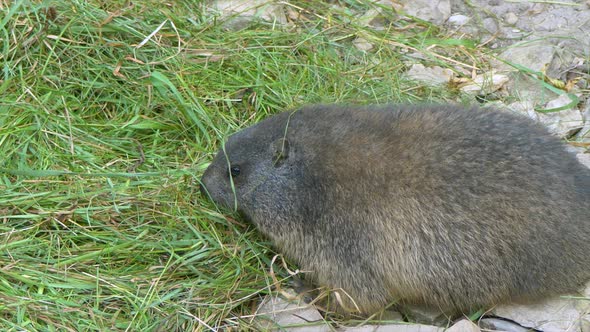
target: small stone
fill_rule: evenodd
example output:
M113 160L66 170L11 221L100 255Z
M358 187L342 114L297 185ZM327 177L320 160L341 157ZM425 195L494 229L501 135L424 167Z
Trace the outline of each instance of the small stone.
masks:
M534 109L534 103L530 101L518 101L520 102L515 102L508 105L508 108L513 111L520 114L526 115L531 118L535 120L539 120Z
M577 109L573 108L554 112L545 113L537 112L540 122L544 124L551 132L561 138L569 138L574 133L583 128L584 124L581 112ZM562 94L562 95L546 104L544 108L549 110L565 106L571 102L570 97L566 94Z
M269 22L275 22L279 24L287 24L287 18L283 9L283 5L277 3L273 1L265 0L216 0L211 3L209 10L218 14L225 28L232 30L239 30L245 28L252 22L256 20L261 20Z
M390 309L388 309L381 312L373 318L378 321L380 321L397 322L395 321L404 322L404 320L403 316L400 312Z
M564 27L568 26L567 20L571 18L567 18L560 15L552 15L549 19L538 21L534 26L535 31L540 32L548 32L559 31L564 29Z
M555 53L555 49L553 46L546 43L536 43L523 46L511 47L499 55L499 58L503 59L506 61L517 64L538 72L542 70L546 65L551 63ZM498 62L496 66L497 70L508 70L515 71L515 68L502 62Z
M579 153L575 155L577 156L576 157L580 163L584 165L589 168L590 168L590 154L586 153ZM590 324L590 318L588 321L589 321Z
M374 48L374 45L370 43L365 39L361 37L359 37L352 41L354 46L358 49L362 51L368 51Z
M504 15L504 22L509 25L513 25L517 23L518 19L518 17L515 13L511 12L509 12Z
M575 132L579 130L582 126L581 116L578 110L571 109L558 112L548 113L541 113L537 112L538 117L539 121L547 127L551 133L561 138L568 138Z
M380 31L385 29L387 25L388 20L382 15L384 8L392 8L396 10L401 9L401 6L393 0L380 0L373 2L374 6L363 13L363 15L355 19L356 22L361 25L367 27Z
M292 332L331 331L329 324L322 324L323 318L317 309L311 305L303 303L299 304L289 301L277 296L267 296L259 306L257 312L257 323L262 330L286 330Z
M585 149L581 147L577 147L569 144L565 146L565 150L573 154L574 155L576 155L580 153L584 153L585 151Z
M590 121L587 120L583 128L576 134L575 139L577 141L585 143L590 143Z
M480 328L472 322L471 321L466 319L462 319L446 330L448 332L481 332Z
M576 141L586 143L590 143L590 103L587 102L584 110L582 116L584 120L584 125L582 129L577 133L575 137ZM590 285L588 289L590 293Z
M421 306L419 305L408 305L410 304L400 307L400 311L413 322L424 324L440 326L446 326L449 321L449 317L443 313L439 310Z
M513 322L506 320L495 318L484 318L479 321L479 325L482 329L495 331L512 332L530 332L531 330Z
M590 316L588 312L590 304L582 299L577 300L572 298L558 297L554 297L532 303L522 304L507 304L497 306L494 310L494 314L499 317L508 319L528 328L534 328L545 332L580 331L582 326L590 321ZM576 307L579 304L583 306L582 310Z
M465 85L460 88L463 92L475 95L486 95L496 91L503 87L509 80L508 76L501 74L496 74L492 72L482 73L484 74L479 75L469 83Z
M495 19L493 18L487 18L483 20L483 25L484 29L488 31L489 33L494 34L497 32L498 32L498 25Z
M451 7L450 0L440 0L436 1L426 0L414 0L410 1L403 1L403 10L410 15L435 24L441 24L445 22L450 16L451 11Z
M448 19L448 23L454 26L462 26L466 24L470 21L470 17L464 15L458 14L454 15L453 15Z
M404 49L403 48L399 50L399 53L404 54L408 57L411 58L419 60L427 60L426 56L422 53L418 52L411 52L410 54L408 48Z
M440 66L426 67L421 64L414 64L407 73L408 77L415 80L421 81L430 85L440 85L448 83L453 76L454 75L452 70L439 67Z
M507 73L510 78L505 87L506 91L512 92L513 96L517 96L519 100L532 101L535 106L542 102L559 97L559 94L543 86L539 79L532 77L528 74L520 72Z
M580 129L581 125L580 116L578 110L567 110L556 113L540 113L539 118L544 125L554 134L560 138L570 138L572 134Z
M344 327L337 330L340 332L443 332L446 330L444 328L435 326L418 324L389 324L387 325L365 325L357 327Z

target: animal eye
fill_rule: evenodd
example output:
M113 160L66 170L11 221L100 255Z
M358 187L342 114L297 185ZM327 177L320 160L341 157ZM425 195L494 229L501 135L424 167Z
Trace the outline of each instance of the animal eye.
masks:
M235 166L231 166L230 171L231 176L233 177L237 177L240 173L241 170L239 165L233 165Z

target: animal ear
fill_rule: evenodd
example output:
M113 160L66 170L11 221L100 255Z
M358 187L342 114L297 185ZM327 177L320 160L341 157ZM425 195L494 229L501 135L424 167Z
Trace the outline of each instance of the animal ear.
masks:
M289 143L287 139L281 137L271 143L272 161L274 166L277 167L281 166L284 161L289 157Z

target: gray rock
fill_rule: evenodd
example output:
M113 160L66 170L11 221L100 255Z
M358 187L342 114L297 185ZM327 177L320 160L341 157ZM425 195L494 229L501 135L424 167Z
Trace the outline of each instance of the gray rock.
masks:
M451 7L450 0L403 0L401 2L403 6L403 10L408 14L430 22L439 25L447 21L451 14Z
M501 319L495 318L484 318L479 321L479 325L482 329L487 330L509 332L530 332L530 328L526 328L520 325L513 322Z
M508 105L508 108L513 111L520 114L525 115L530 118L536 120L538 120L538 115L537 115L535 110L534 109L534 103L530 101L522 101L518 102L515 102Z
M380 325L364 325L352 327L343 327L336 329L336 331L343 332L370 332L374 331L381 332L437 332L442 331L442 329L434 326L415 324L403 323L403 317L400 313L395 311L386 310L372 319L375 321L385 321L389 322L388 324ZM391 322L399 321L401 323L391 323Z
M590 29L590 11L587 4L583 1L526 1L474 0L457 0L452 2L452 13L459 13L473 18L470 23L459 28L458 35L467 34L481 41L489 41L489 48L507 47L518 43L522 46L534 41L547 46L555 46L563 51L563 53L581 57L587 56L590 43L588 36ZM567 67L561 67L549 72L561 74L567 71ZM498 26L496 31L492 22L487 19L495 19ZM567 44L562 47L558 44Z
M499 58L504 60L530 69L539 72L543 69L546 64L550 64L553 59L555 52L554 47L545 42L541 43L535 43L516 47L512 47L503 52L499 56ZM498 62L494 66L498 71L503 70L512 71L516 70L515 68L502 62Z
M448 325L449 318L439 310L434 309L420 306L416 305L405 305L399 309L408 317L410 321L419 323L424 324L440 326L444 326Z
M462 319L446 330L448 332L481 332L480 328L472 322L466 319Z
M446 330L444 328L435 326L416 324L411 324L399 324L377 325L366 325L358 327L348 327L339 329L336 331L343 332L443 332Z
M575 155L577 156L578 161L589 168L590 168L590 154L586 153L579 153Z
M585 153L585 149L581 147L577 147L569 144L565 146L566 151L575 155L580 154L581 154Z
M561 297L556 297L532 303L520 304L507 304L497 306L494 310L495 315L516 322L525 327L533 328L541 330L545 332L580 331L581 327L590 323L590 316L588 313L590 309L590 303L587 301Z
M400 312L389 309L385 310L374 317L373 319L377 321L400 322L404 322L404 320L403 316Z
M223 23L224 27L231 30L239 30L244 28L252 22L256 20L261 20L269 22L275 22L281 24L287 23L287 19L282 5L278 1L266 0L214 0L209 6L209 12L214 12Z
M483 26L488 33L493 34L497 33L499 28L497 23L495 19L490 17L483 20Z
M466 24L470 21L470 17L463 15L459 14L455 14L455 15L450 16L448 20L448 23L454 26L461 26Z
M511 12L509 12L504 15L504 22L509 25L513 25L517 23L518 21L518 17L515 13Z
M576 109L570 109L557 112L543 113L535 111L533 102L527 101L520 102L516 102L509 105L509 108L518 113L520 113L542 123L554 134L559 137L564 138L570 137L572 133L582 128L584 124L581 113ZM565 94L547 103L543 108L547 109L555 108L566 105L572 101Z
M550 100L557 98L558 94L544 87L543 82L530 76L530 75L518 72L514 72L509 75L509 80L504 89L511 92L512 96L517 97L521 101L534 101L535 105L543 104Z
M376 1L373 1L374 6L368 10L355 20L357 24L364 26L369 27L376 30L383 30L386 28L386 24L387 20L385 20L382 14L384 8L390 7L397 11L401 9L401 6L396 2L392 0L380 0Z
M274 296L275 297L267 296L259 306L257 312L257 317L256 321L260 329L265 330L276 330L296 332L331 331L329 325L324 322L323 318L316 308L309 304L301 303L300 304L288 301L280 297Z
M560 108L572 103L574 101L566 94L562 94L557 98L552 100L546 103L545 108L549 110L552 109ZM584 121L583 120L581 113L580 114L580 120ZM572 105L572 108L576 106L577 105Z
M564 138L568 138L575 132L581 129L584 125L582 115L578 109L567 109L562 111L547 113L537 113L539 121L545 125L550 131L559 137ZM571 103L571 100L565 93L559 97L547 103L544 108L547 109L552 109L561 107Z
M585 143L590 143L590 102L587 102L584 110L582 116L584 120L584 125L582 129L576 134L576 141L582 142Z
M499 74L492 72L488 72L477 76L472 81L472 82L461 87L460 90L466 93L477 95L486 95L496 91L503 87L507 83L509 79L507 75Z
M590 122L590 100L587 100L585 107L583 111L583 115L584 121L589 122Z
M537 31L541 31L552 32L558 30L563 30L568 24L567 18L562 16L561 14L556 13L552 13L548 15L543 19L538 21L534 28Z
M582 129L577 133L575 137L576 141L587 143L590 143L590 121L586 120L586 121Z
M374 45L369 42L365 39L361 37L359 37L352 41L354 46L358 49L362 51L368 51L374 48Z
M420 81L430 85L440 85L448 83L453 76L453 71L449 69L445 69L438 66L426 67L421 64L414 64L407 73L407 76L412 79Z

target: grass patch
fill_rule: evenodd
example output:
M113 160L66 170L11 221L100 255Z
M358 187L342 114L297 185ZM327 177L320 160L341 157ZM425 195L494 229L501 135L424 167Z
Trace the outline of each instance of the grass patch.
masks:
M366 2L351 2L338 7L319 1L293 1L290 9L302 15L286 26L255 22L243 30L229 31L198 1L18 1L1 1L0 40L0 228L0 329L7 331L37 330L42 331L186 331L248 326L258 299L271 291L270 262L274 254L269 244L251 227L222 214L198 194L198 180L225 135L274 113L303 104L319 102L384 103L457 98L451 91L431 88L402 78L413 52L420 51L428 62L453 68L438 55L468 59L471 41L447 41L439 30L422 22L398 19L391 9L384 12L387 28L380 32L355 22L359 14L374 7ZM376 45L370 52L359 51L352 43L359 35ZM282 279L288 275L279 266L275 267Z

